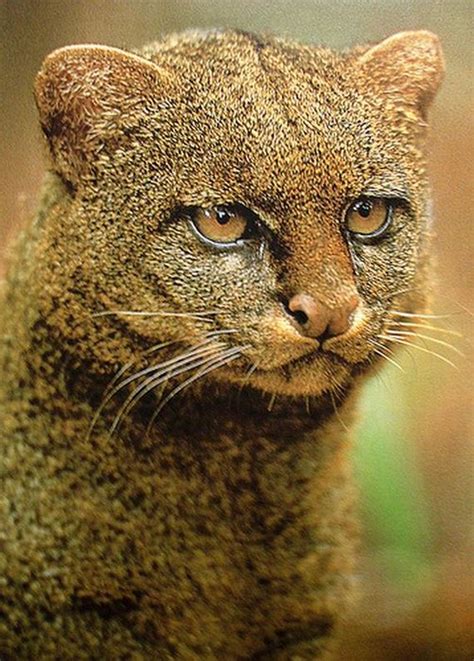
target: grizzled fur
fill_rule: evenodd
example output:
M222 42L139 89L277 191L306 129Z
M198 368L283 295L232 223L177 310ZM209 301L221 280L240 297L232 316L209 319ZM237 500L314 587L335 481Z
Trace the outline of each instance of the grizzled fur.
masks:
M177 35L133 53L100 46L68 47L48 56L36 81L36 99L51 166L36 220L19 241L4 292L1 320L0 462L0 654L2 658L147 659L311 659L328 655L351 593L355 532L349 458L353 403L361 381L388 349L379 336L395 322L397 312L422 312L425 304L429 205L425 169L426 112L439 84L443 66L437 38L427 32L400 33L380 43L339 54L326 49L231 31ZM212 249L196 237L182 209L239 203L256 213L273 237L258 248ZM348 331L321 343L301 332L281 303L300 291L316 297L332 310L354 295L360 303ZM389 238L375 243L356 243L343 228L344 213L351 201L363 194L398 200ZM187 370L165 371L166 381L123 412L123 407L140 380L122 383L127 375L182 355ZM160 401L194 375L196 379L169 399L149 425ZM116 371L124 368L123 375L110 385Z

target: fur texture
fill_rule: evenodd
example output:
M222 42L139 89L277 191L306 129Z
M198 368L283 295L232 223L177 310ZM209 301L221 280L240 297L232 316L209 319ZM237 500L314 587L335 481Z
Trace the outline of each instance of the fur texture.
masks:
M440 82L443 66L438 40L428 32L402 33L377 44L342 53L236 31L175 35L133 54L100 46L68 47L48 56L36 81L36 97L51 164L37 218L19 242L4 294L0 355L4 375L0 387L1 453L0 647L3 658L145 659L314 659L330 654L335 627L350 600L355 531L348 451L353 404L360 382L389 350L381 337L399 317L424 310L427 285L428 192L425 171L426 112ZM197 238L183 209L240 203L257 215L270 238L233 250L213 249ZM303 333L282 303L301 291L335 309L354 296L359 304L347 332L319 342ZM378 242L357 242L343 227L347 206L362 194L396 201L390 235ZM161 364L161 382L146 381L153 370L127 382L128 376Z

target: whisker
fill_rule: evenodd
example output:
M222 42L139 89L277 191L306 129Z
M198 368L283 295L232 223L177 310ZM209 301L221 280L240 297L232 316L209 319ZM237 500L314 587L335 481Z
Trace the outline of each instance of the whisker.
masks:
M462 357L465 355L457 348L450 343L445 341L438 338L434 338L428 335L419 332L393 329L394 330L388 329L386 332L391 335L396 335L402 337L418 337L423 339L428 340L452 350L453 351Z
M449 300L450 304L456 305L460 310L454 313L445 316L451 316L455 314L461 314L466 313L470 315L470 316L474 316L474 311L469 308L458 301L453 299L449 294L444 294L439 291L433 292L433 294L436 299L441 298ZM385 297L380 299L382 301L388 300L400 294L405 293L409 293L415 291L419 291L423 289L422 287L409 288L411 289L400 290L394 293L390 294ZM421 316L416 314L415 314L415 316Z
M377 372L374 376L382 385L387 391L389 393L391 393L390 387L388 383L386 381L381 372ZM374 353L377 353L376 349L375 351L374 349ZM385 354L383 357L386 358ZM383 354L378 354L381 355Z
M240 403L241 399L242 392L245 387L250 379L252 374L255 372L258 367L258 363L253 363L246 372L243 379L238 391L237 401Z
M275 393L274 392L271 396L269 403L267 407L267 411L270 412L271 412L274 406L276 400L277 394Z
M207 311L186 313L182 312L177 312L157 311L153 312L145 311L123 310L107 310L94 313L91 314L92 317L117 316L157 317L178 317L209 321L214 321L214 319L207 318L208 316L218 314L218 311L211 310Z
M257 370L258 366L258 363L253 363L250 367L245 374L241 385L239 389L239 393L242 393L241 392L250 379L253 373Z
M258 364L257 363L253 363L247 371L244 378L244 382L248 381L248 380L251 376L256 370L258 368Z
M311 415L310 398L311 397L307 395L306 397L305 395L305 405L306 411L308 415Z
M337 407L335 398L334 393L335 388L331 387L329 390L329 393L333 407L336 417L345 431L348 433L349 429L342 418Z
M142 358L170 345L177 342L171 340L169 341L160 343L149 348L142 353L141 356L135 358L124 365L117 373L113 378L109 384L104 392L104 396L120 378L122 376L137 362L142 359Z
M461 314L459 313L440 314L420 313L414 313L404 312L396 310L388 310L386 314L393 316L398 316L410 318L425 319L445 319L453 317L456 314Z
M120 379L135 363L167 346L174 344L179 343L179 340L171 340L154 345L146 350L138 357L127 363L120 369L107 386L102 396L102 400L92 419L88 432L88 439L93 430L102 412L110 401L120 390L136 380L151 372L159 370L164 367L168 368L188 357L197 354L201 348L210 344L213 338L222 335L236 333L237 329L221 329L208 333L204 341L199 343L183 354L158 365L148 367L137 372L120 383L114 388L114 386Z
M458 367L451 361L445 357L438 353L432 350L426 348L414 343L404 340L399 337L395 336L386 336L381 333L378 337L385 339L394 343L403 345L420 350L421 351L437 357L437 358L453 367L453 368L458 369Z
M174 388L160 403L150 420L147 427L146 434L148 434L154 422L165 405L174 397L185 388L189 386L198 379L215 370L229 363L240 356L244 350L250 347L250 345L240 347L235 347L222 352L221 355L215 358L206 360L199 371Z
M239 331L236 329L221 329L213 331L212 331L206 334L206 337L213 337L226 334L231 334L236 333Z
M116 392L135 380L152 372L158 370L167 369L175 366L183 361L200 353L202 349L213 344L213 338L208 338L193 346L188 350L181 354L156 365L149 366L132 375L123 381L117 388Z
M389 300L399 295L412 292L419 291L423 288L420 287L413 287L409 288L406 288L392 292L389 294L385 296L380 298L380 301L384 301Z
M397 368L404 373L405 373L405 371L402 366L381 349L375 347L374 349L374 353L382 357Z
M89 435L105 407L118 392L134 381L152 372L173 366L178 362L196 354L204 347L212 343L213 339L208 338L180 356L171 359L157 365L149 366L141 370L126 378L113 388L108 387L108 392L104 393L103 399L91 423L89 430ZM161 348L167 344L173 344L171 342L160 345L156 345L148 350L148 353L152 353L152 349L157 351L157 346Z
M222 349L216 346L201 346L199 351L195 350L183 354L179 357L165 363L142 370L141 376L153 372L155 373L143 382L129 395L116 416L109 430L110 434L114 433L120 423L121 419L126 416L133 407L149 392L168 379L179 375L196 367L198 367L210 357Z
M396 367L405 374L404 368L393 358L389 354L389 348L373 339L372 338L371 343L374 347L374 352L381 356Z
M334 393L340 395L343 400L345 396L345 392L343 387L342 386L342 385L336 383L333 386Z
M88 430L88 434L87 438L90 438L90 435L94 428L103 410L108 403L126 384L120 384L115 388L113 388L114 385L141 357L128 362L120 369L107 386L102 396L102 400L93 417ZM168 341L153 346L146 350L141 356L149 355L165 347L175 343L175 341Z
M419 323L407 321L398 321L396 326L405 326L411 328L421 328L436 331L442 333L447 334L461 338L463 337L462 333L450 329L446 329L441 327L432 325L425 323Z

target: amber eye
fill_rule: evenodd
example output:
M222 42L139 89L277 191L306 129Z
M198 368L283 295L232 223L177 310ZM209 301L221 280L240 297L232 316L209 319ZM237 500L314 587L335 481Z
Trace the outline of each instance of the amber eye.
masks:
M361 238L376 238L383 235L390 225L392 213L392 206L390 200L380 198L360 197L351 204L346 212L345 219L346 228L353 234L357 235Z
M195 229L201 237L215 244L227 245L232 244L243 238L247 234L250 221L245 215L237 210L230 207L217 207L208 209L196 208L193 212L191 219Z

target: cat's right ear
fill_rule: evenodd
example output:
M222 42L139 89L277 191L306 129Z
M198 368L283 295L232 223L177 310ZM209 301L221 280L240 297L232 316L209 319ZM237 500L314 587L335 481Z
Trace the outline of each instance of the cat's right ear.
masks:
M167 72L148 60L116 48L92 45L66 47L55 51L47 57L36 79L35 96L42 128L47 139L55 170L75 188L93 170L104 144L113 138L118 144L124 129L139 124L140 110L152 101L157 89L162 88L164 79L169 79Z

